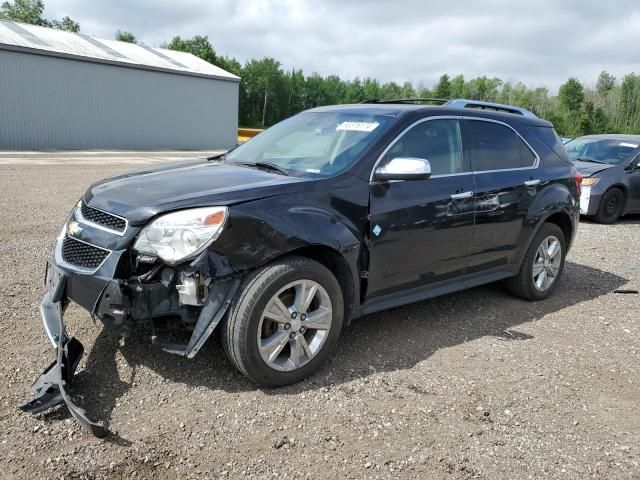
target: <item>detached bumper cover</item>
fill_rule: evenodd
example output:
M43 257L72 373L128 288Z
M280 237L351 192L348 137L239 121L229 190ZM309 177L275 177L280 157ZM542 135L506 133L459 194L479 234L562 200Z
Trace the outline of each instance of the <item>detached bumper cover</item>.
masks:
M23 402L19 409L32 414L36 414L60 404L65 403L70 413L79 423L87 428L96 436L101 438L106 436L109 432L101 422L93 422L86 416L86 412L72 401L66 390L67 385L72 384L76 368L84 351L82 344L74 338L68 338L64 329L62 306L61 300L52 302L52 290L44 296L40 309L44 326L48 336L56 348L56 359L35 382L32 387L34 396L31 400Z
M93 422L86 415L85 410L74 404L68 393L69 386L73 383L74 375L84 350L83 346L78 340L67 336L63 319L66 306L71 299L99 318L100 312L116 315L129 315L136 314L131 307L126 314L121 308L126 296L121 287L121 282L105 274L83 275L62 268L51 260L47 265L45 282L47 293L41 302L40 311L45 332L56 351L56 359L33 384L33 398L22 403L20 410L35 414L64 403L74 418L98 437L105 437L109 432L102 422ZM185 345L167 345L162 348L168 352L192 358L202 347L226 312L241 283L241 277L232 277L214 282L210 287L208 296L198 315L189 343ZM163 299L166 295L166 288L161 285L158 295ZM144 310L141 318L149 318L153 312ZM144 297L150 292L143 289L138 294ZM105 265L110 269L116 266Z

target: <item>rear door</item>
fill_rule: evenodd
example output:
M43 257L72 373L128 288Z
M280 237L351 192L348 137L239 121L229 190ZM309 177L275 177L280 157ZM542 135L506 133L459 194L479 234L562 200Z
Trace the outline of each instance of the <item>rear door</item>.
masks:
M369 276L366 300L412 288L421 287L463 275L466 269L470 250L474 219L473 202L473 178L468 160L463 154L459 120L455 118L438 118L430 117L417 122L390 144L378 163L381 166L396 157L415 157L429 160L433 175L427 180L372 182L370 188L370 215Z
M522 239L523 226L528 210L540 187L539 166L539 158L519 134L507 124L489 119L464 117L464 135L471 158L471 165L475 181L475 227L469 262L468 274L494 269L500 269L516 261L517 250Z

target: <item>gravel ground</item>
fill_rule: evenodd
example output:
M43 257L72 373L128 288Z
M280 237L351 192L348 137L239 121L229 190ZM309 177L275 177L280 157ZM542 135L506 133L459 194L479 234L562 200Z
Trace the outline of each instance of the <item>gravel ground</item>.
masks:
M18 403L29 396L31 383L54 356L43 332L38 313L44 264L66 214L91 181L137 166L124 160L106 165L99 161L57 160L36 165L7 159L0 163L0 260L1 336L5 341L0 371L4 386L0 392L0 476L7 478L242 478L568 478L640 478L640 328L638 317L640 295L614 293L615 288L640 288L639 216L630 217L611 227L583 221L556 295L546 301L533 304L513 298L495 284L369 316L346 328L332 360L316 375L300 384L276 390L258 389L231 368L215 339L191 361L154 350L143 338L122 343L101 333L81 308L69 308L66 325L87 347L73 392L93 418L105 419L116 435L99 441L73 422L64 407L34 418L17 410Z

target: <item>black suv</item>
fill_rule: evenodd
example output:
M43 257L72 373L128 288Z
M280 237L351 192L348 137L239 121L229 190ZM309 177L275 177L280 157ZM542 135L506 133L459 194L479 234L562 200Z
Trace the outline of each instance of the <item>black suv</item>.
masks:
M45 329L57 352L57 360L34 384L36 396L22 408L36 413L64 401L76 418L100 435L107 433L100 424L91 423L67 395L64 386L71 381L83 349L78 341L66 335L62 318L69 301L78 303L115 335L128 336L136 330L149 333L154 343L169 352L192 358L216 328L229 359L241 372L262 386L279 386L299 381L317 370L330 354L344 325L366 314L503 279L510 291L528 300L543 300L553 291L563 270L565 257L575 235L579 212L580 178L552 126L528 111L509 106L459 100L433 106L402 100L317 108L293 116L222 156L154 167L113 177L92 185L70 213L58 239L46 275L47 292L40 307Z

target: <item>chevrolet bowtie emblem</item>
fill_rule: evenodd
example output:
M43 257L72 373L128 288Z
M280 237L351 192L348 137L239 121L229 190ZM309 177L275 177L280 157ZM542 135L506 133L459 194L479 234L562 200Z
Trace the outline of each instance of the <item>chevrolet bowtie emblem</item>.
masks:
M83 230L81 226L75 221L70 221L67 226L67 233L70 235L74 235L79 233Z

